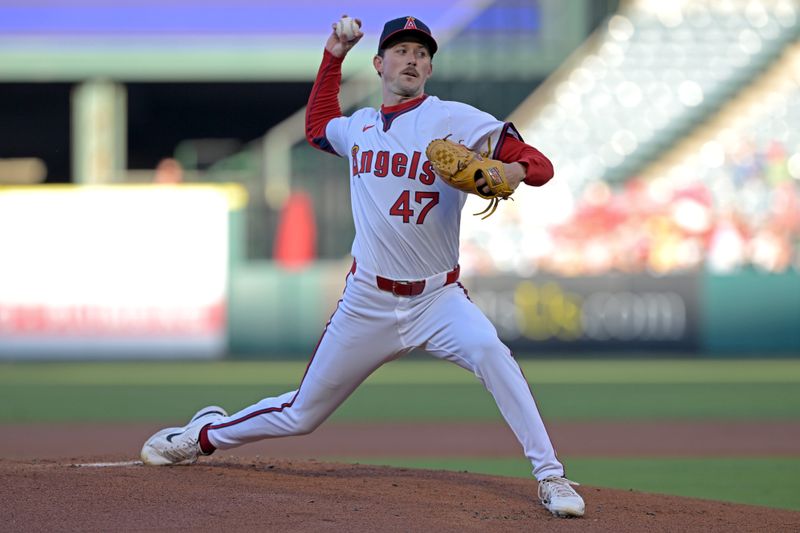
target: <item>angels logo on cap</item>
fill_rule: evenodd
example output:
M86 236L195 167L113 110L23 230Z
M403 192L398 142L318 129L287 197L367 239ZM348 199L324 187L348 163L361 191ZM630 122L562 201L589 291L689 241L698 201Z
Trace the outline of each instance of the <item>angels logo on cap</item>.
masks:
M432 35L429 27L423 22L415 17L407 16L388 21L384 26L383 31L380 37L378 49L379 51L390 47L404 38L416 39L426 46L432 57L438 49L438 45Z

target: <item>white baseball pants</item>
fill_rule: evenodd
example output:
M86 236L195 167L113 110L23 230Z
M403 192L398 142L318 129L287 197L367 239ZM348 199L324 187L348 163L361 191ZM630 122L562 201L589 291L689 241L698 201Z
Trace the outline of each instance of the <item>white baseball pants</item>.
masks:
M446 273L428 278L420 295L404 297L377 288L375 274L366 272L360 265L347 276L344 294L325 329L298 389L276 397L266 398L210 426L207 434L211 444L220 449L228 449L256 440L306 434L317 428L378 367L420 346L435 357L450 361L474 373L494 398L501 413L518 439L533 467L533 475L538 479L564 475L563 467L557 458L527 382L509 350L499 339L493 325L469 299L460 283L446 283Z

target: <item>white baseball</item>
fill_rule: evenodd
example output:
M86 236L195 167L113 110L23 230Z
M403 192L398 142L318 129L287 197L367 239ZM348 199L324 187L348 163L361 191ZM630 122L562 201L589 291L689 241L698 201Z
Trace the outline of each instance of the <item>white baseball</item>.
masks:
M354 19L349 17L342 17L336 24L336 33L340 38L344 37L348 41L352 41L360 31L360 27Z

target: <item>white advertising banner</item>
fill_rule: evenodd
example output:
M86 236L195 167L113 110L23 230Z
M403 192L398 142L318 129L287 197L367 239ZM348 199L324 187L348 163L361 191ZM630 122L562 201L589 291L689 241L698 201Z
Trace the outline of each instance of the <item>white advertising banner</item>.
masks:
M224 188L205 186L124 186L62 187L0 188L0 359L58 358L214 358L222 355L226 347L226 309L228 278L228 246L229 198Z

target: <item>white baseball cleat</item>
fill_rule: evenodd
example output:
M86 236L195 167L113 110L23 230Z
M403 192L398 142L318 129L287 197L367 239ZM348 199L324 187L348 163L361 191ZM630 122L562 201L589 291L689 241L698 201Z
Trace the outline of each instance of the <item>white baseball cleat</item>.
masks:
M580 485L577 483L569 480L563 477L550 477L539 481L538 495L543 505L555 516L564 518L571 517L580 517L584 515L585 505L581 496L573 489L571 485Z
M198 456L203 454L199 444L199 438L200 430L205 426L228 416L227 412L223 408L216 406L210 406L202 409L195 414L186 426L169 428L164 429L156 433L146 441L141 451L141 458L144 464L156 466L192 464L197 460Z

